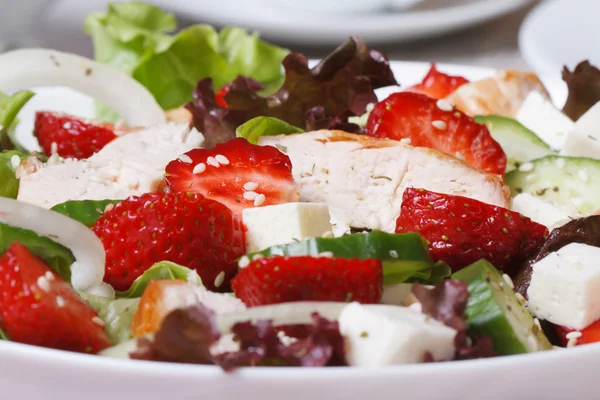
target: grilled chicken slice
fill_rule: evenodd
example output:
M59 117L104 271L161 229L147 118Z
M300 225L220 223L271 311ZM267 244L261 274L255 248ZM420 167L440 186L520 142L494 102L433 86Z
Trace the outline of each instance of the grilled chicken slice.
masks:
M403 192L408 187L416 187L449 194L460 195L503 207L509 206L509 189L498 176L485 173L466 164L459 160L432 149L410 146L394 140L382 139L336 131L321 130L307 133L291 135L267 136L261 138L258 144L275 146L288 155L292 161L294 178L299 186L301 201L322 202L329 204L332 224L337 235L351 228L379 229L388 232L394 232L396 219L399 215Z
M499 71L496 76L465 84L445 99L468 115L499 115L511 118L515 117L529 93L537 91L549 98L549 94L541 81L534 73L511 70Z

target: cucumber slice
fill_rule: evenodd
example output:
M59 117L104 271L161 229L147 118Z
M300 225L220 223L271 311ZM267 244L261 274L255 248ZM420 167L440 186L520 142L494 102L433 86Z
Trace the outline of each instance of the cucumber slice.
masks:
M499 143L506 154L507 158L507 165L506 172L516 169L522 164L528 161L543 157L554 152L550 147L533 132L517 121L509 118L498 116L478 116L474 118L476 122L487 126L493 139Z
M418 233L392 234L378 231L347 235L339 238L312 238L297 242L273 246L259 252L248 254L247 258L252 259L258 254L268 257L275 256L318 256L323 253L332 253L333 257L366 259L373 258L382 260L384 280L385 285L410 281L416 281L426 283L435 283L450 275L448 265L438 263L434 264L424 241Z
M470 332L487 336L492 339L495 352L502 355L519 354L551 349L552 346L540 328L526 309L517 298L498 270L485 260L481 260L453 274L451 278L467 283L470 295L466 311Z
M600 208L600 186L596 180L600 178L600 160L577 157L547 156L521 166L519 170L512 171L505 176L505 183L511 187L511 195L515 196L520 193L528 193L554 205L572 216L581 215L588 215Z
M91 228L99 218L103 215L104 211L109 204L115 204L120 202L123 200L70 200L56 205L50 209L55 211L78 221Z

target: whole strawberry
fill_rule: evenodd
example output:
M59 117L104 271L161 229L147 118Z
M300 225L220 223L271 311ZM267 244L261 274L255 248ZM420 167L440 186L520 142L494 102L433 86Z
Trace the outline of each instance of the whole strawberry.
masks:
M489 261L498 268L502 269L524 260L535 253L543 243L548 233L547 228L513 211L464 197L437 193L422 189L408 188L404 192L400 215L396 222L396 233L417 232L427 240L431 254L435 261L443 260L455 271L483 258Z
M127 290L138 277L155 263L161 261L170 261L197 271L206 287L211 290L225 291L229 290L229 281L237 271L236 259L245 253L244 228L240 218L233 214L227 207L220 203L197 194L172 192L173 193L150 193L139 196L133 196L117 204L103 215L95 224L92 229L103 243L106 253L106 266L105 281L120 291Z
M99 151L107 144L117 137L114 132L114 127L110 124L102 124L85 121L79 118L65 114L46 111L36 113L34 129L34 134L37 138L40 145L46 155L50 155L55 151L60 157L82 159L87 158Z
M40 259L19 243L13 243L0 258L0 327L12 341L45 347L78 352L96 353L111 345L104 329L104 323L90 306L78 296L74 289Z
M294 257L277 257L255 259L246 267L242 269L232 281L232 287L237 297L248 306L255 306L298 301L330 301L339 302L356 301L362 303L379 303L383 292L382 285L382 272L381 261L376 259L349 259L325 257L300 256Z
M245 208L279 204L299 200L299 194L292 175L292 165L289 157L273 146L260 146L249 143L246 139L237 138L210 149L194 149L168 164L166 168L166 183L173 191L192 192L199 193L206 197L223 203L239 216Z

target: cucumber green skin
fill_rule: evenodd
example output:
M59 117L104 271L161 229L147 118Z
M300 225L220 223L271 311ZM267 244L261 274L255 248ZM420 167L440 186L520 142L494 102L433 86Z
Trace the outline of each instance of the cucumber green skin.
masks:
M405 282L409 280L430 283L431 278L441 279L449 275L449 269L443 264L436 265L434 270L434 264L424 241L418 233L391 234L380 231L373 231L365 234L359 233L345 236L338 238L312 238L297 242L273 246L259 252L253 253L247 255L251 260L255 254L260 254L266 257L277 256L316 256L324 252L332 252L334 257L363 259L372 258L383 260L384 283L388 284ZM395 250L399 257L395 258L390 256L390 250Z
M32 231L15 227L0 223L0 254L4 254L12 243L17 242L25 246L34 254L40 257L66 281L70 283L71 274L70 267L73 263L76 260L70 250L46 237L40 236Z
M500 144L507 157L507 165L506 172L513 170L523 163L554 153L552 149L532 131L527 128L514 119L494 115L490 116L477 116L474 118L475 122L486 125L488 128L493 139Z
M120 202L123 200L70 200L52 207L51 210L69 217L91 228L102 215L105 209L110 204L115 204Z
M16 178L15 174L15 170L12 166L11 162L11 158L15 155L19 156L21 162L25 159L25 155L18 151L13 150L9 151L0 152L0 197L17 198L19 186L19 179Z
M97 312L99 317L105 322L105 330L112 344L117 345L132 338L131 329L131 325L135 314L139 306L140 298L124 299L109 299L95 296L85 293L79 293L82 298L88 302L93 309Z
M492 339L495 352L502 355L522 354L535 350L528 350L525 344L518 336L506 313L514 313L520 322L527 325L522 327L529 332L536 342L536 348L542 350L551 349L551 344L534 322L532 317L516 297L513 291L505 282L500 272L485 260L481 260L453 274L451 278L467 283L470 295L466 311L470 333L487 336Z
M522 193L528 193L567 211L572 214L588 215L600 208L600 187L597 183L600 178L600 160L581 157L565 157L553 155L531 161L534 168L530 171L523 171L515 170L505 175L505 183L510 186L512 196ZM585 171L590 181L583 182L578 175L581 171ZM582 200L582 205L575 205L572 201L574 197ZM558 167L556 162L561 159L565 161L562 169Z

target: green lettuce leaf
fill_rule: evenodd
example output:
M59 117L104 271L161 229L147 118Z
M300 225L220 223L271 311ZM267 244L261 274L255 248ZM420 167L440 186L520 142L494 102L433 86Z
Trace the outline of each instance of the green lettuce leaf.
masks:
M115 204L120 202L123 200L70 200L63 203L58 204L50 209L54 211L69 217L78 221L91 228L99 218L103 215L104 211L109 204Z
M257 144L259 138L263 136L270 136L282 134L290 134L303 133L304 130L295 126L291 125L286 122L274 117L256 117L239 126L236 130L236 136L247 139L250 143Z
M70 267L75 260L74 256L69 249L53 241L47 237L40 236L33 231L19 228L0 223L0 254L4 254L10 245L16 241L28 248L34 254L40 257L66 281L70 283L71 273Z
M190 100L193 89L199 80L211 77L215 88L221 87L240 75L249 76L261 82L267 91L273 92L279 88L283 81L281 62L289 51L261 41L256 34L250 34L241 28L225 28L219 32L209 25L196 25L182 30L176 34L168 34L177 28L174 16L152 5L136 2L110 4L107 12L89 14L85 21L84 29L93 39L95 57L97 61L108 64L132 76L149 90L164 109L175 108Z
M16 199L17 197L19 186L19 181L15 174L16 167L13 166L12 159L15 156L19 157L20 162L19 165L24 161L27 156L24 153L14 150L4 151L0 152L0 197L6 197Z
M0 150L12 150L21 147L13 142L13 140L9 134L11 127L14 131L14 123L16 123L16 116L23 106L33 97L35 93L28 91L19 91L9 96L9 95L0 92Z
M131 325L135 314L139 306L140 298L111 299L95 296L85 293L80 293L80 296L89 303L91 307L95 309L99 317L105 322L105 330L113 345L119 344L132 338L131 331Z
M141 297L141 296L148 285L152 280L173 280L175 279L188 280L189 275L192 271L188 268L179 265L168 261L162 261L155 264L147 270L139 277L133 283L129 290L122 292L117 292L116 296L120 298L130 298Z
M1 330L3 329L0 329L0 340L9 340L8 336Z

